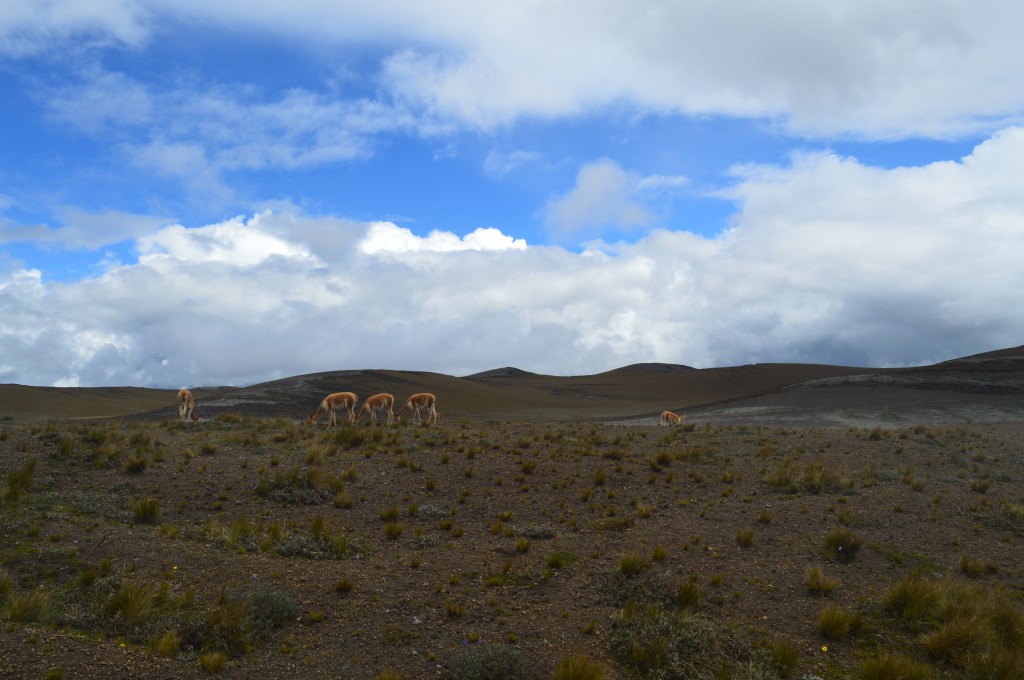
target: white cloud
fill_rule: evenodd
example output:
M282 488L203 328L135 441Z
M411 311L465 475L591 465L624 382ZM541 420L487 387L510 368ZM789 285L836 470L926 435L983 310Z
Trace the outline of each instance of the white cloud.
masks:
M98 249L107 245L140 238L171 221L166 217L134 214L111 210L98 213L89 212L73 206L65 206L55 209L62 226L52 227L43 225L27 226L0 222L0 241L12 242L23 241L59 244L68 249Z
M138 44L148 35L142 6L132 0L15 0L0 4L0 54L6 53L18 56L30 55L53 48L55 42L59 44L71 38L85 38L102 44L114 41L127 44Z
M478 251L525 250L527 245L525 240L512 238L493 228L479 228L462 238L451 232L433 230L427 237L418 237L409 230L388 222L375 222L370 225L366 235L358 246L360 251L369 255L381 253L402 254L421 252L443 253L469 250Z
M661 176L640 177L625 171L615 162L609 159L601 159L584 165L579 171L573 188L564 195L550 199L544 210L544 221L555 234L564 237L600 233L605 229L630 230L651 225L656 218L644 202L652 194L686 185L686 178Z
M507 151L491 150L485 159L483 169L485 174L492 177L501 177L510 173L525 165L536 162L544 157L541 153L521 150Z
M1024 335L1024 317L1015 313L1024 284L1023 196L1014 179L1024 175L1024 129L1009 128L980 145L963 160L888 171L829 154L803 155L784 166L739 167L730 194L740 204L731 230L715 239L657 230L631 244L615 244L582 253L527 245L495 230L481 229L463 238L440 231L421 237L391 223L358 223L327 217L264 213L197 228L164 227L139 241L140 261L109 267L101 276L71 283L43 282L38 272L12 269L0 272L0 382L97 385L248 384L281 376L341 368L389 367L465 374L507 364L550 374L592 373L639 361L662 361L709 367L770 360L882 366L930 362L1018 344Z
M152 265L159 260L172 259L180 262L197 263L224 263L237 267L253 267L273 257L300 259L312 259L312 255L301 245L293 244L262 227L261 221L270 214L260 214L246 222L241 216L220 224L193 229L188 229L180 225L174 225L163 228L152 235L139 239L140 264Z
M669 3L647 0L625 4L614 0L571 0L556 4L531 2L497 4L450 0L427 3L397 0L375 3L298 0L287 3L182 0L150 2L49 0L5 3L0 13L0 51L15 55L65 47L71 38L144 45L147 40L168 39L156 27L178 25L176 19L233 27L313 45L371 45L382 50L381 87L386 99L414 107L422 130L444 130L449 121L488 129L524 116L566 117L625 102L642 111L772 118L797 134L816 136L849 135L873 139L915 136L948 137L991 131L1020 119L1024 101L1024 43L1017 28L1024 23L1024 4L999 0L956 2L860 0L705 3ZM283 148L232 145L244 167L276 158L287 163L308 162L315 153L292 140ZM253 122L241 118L242 131L264 130L277 115L300 123L300 134L311 131L292 113L309 108L309 101L278 101L255 109ZM325 157L344 158L361 150L361 144L335 125L322 143ZM314 114L314 130L325 129L323 119ZM329 112L331 106L314 101L316 111Z
M184 180L200 194L226 195L221 176L224 172L260 170L270 168L292 170L366 158L372 153L375 134L411 128L410 116L389 105L364 99L339 100L330 95L295 89L281 93L265 92L256 87L227 86L193 82L144 83L121 73L105 71L95 65L80 69L75 83L40 89L48 121L118 145L129 163Z

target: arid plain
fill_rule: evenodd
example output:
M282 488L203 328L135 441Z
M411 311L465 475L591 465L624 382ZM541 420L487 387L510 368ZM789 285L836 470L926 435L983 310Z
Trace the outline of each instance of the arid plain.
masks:
M0 579L0 678L127 677L522 678L1024 678L1024 347L919 368L891 370L772 364L704 370L648 363L593 376L558 378L502 369L470 377L379 370L337 371L246 387L196 389L198 423L178 424L172 391L119 388L78 390L0 386L0 471L4 474ZM345 390L360 394L434 392L445 424L325 428L304 422L326 393ZM687 411L682 427L656 426L663 408Z

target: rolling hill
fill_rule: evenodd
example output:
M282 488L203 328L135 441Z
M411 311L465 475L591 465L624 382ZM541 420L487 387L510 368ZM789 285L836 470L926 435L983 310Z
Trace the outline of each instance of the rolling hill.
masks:
M291 377L240 388L225 387L196 389L197 412L206 419L225 412L264 417L303 418L313 413L324 394L351 390L363 398L379 392L392 392L400 402L413 392L428 391L438 395L439 409L449 418L652 422L663 409L685 410L692 421L723 423L759 423L799 426L897 426L920 422L991 422L1024 420L1024 346L978 354L919 368L875 369L809 364L760 364L708 369L660 363L636 364L589 376L548 376L506 367L462 377L427 372L374 369L335 371ZM174 391L137 388L52 388L0 385L0 417L19 419L120 417L175 418Z

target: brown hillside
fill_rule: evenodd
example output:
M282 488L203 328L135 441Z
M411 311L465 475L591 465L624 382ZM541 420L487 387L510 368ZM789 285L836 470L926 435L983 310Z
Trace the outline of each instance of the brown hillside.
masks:
M130 387L61 388L28 386L13 384L2 384L0 388L0 416L8 416L17 420L27 420L57 418L91 418L124 416L166 407L176 411L176 390L151 389ZM235 389L224 387L196 389L192 391L198 400Z
M352 390L362 399L382 391L396 395L396 410L410 394L427 391L438 395L438 409L450 419L585 420L652 422L663 409L685 410L693 422L754 423L801 426L900 426L923 422L995 422L1024 420L1024 346L951 360L930 366L901 369L875 369L809 364L759 364L709 369L667 364L636 364L594 375L566 377L539 375L508 366L464 377L417 371L367 370L334 371L291 377L242 388L195 389L199 417L211 418L224 413L261 417L304 418L314 413L325 394ZM150 419L176 417L174 391L133 388L94 388L64 389L0 385L0 417L23 419L127 416Z

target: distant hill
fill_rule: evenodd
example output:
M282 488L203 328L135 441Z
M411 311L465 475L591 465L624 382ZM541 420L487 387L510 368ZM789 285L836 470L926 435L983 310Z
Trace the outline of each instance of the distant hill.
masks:
M122 416L168 407L176 410L176 400L177 390L168 390L128 387L70 388L37 387L12 384L0 384L0 417L7 416L17 419L35 420L53 418L88 418ZM235 389L230 387L192 389L196 399L203 399Z
M508 366L463 377L428 372L373 369L333 371L290 377L246 387L196 390L198 415L206 420L222 413L295 419L311 416L326 393L352 390L362 399L383 391L396 395L396 410L411 393L427 391L438 395L438 408L449 419L596 420L653 423L662 409L685 410L690 421L805 426L846 426L905 425L920 422L967 422L1024 421L1024 346L965 357L929 366L900 369L872 369L811 364L760 364L708 369L661 363L640 363L589 376L546 376ZM0 418L104 417L115 416L152 419L176 418L174 391L133 388L44 388L0 384Z

